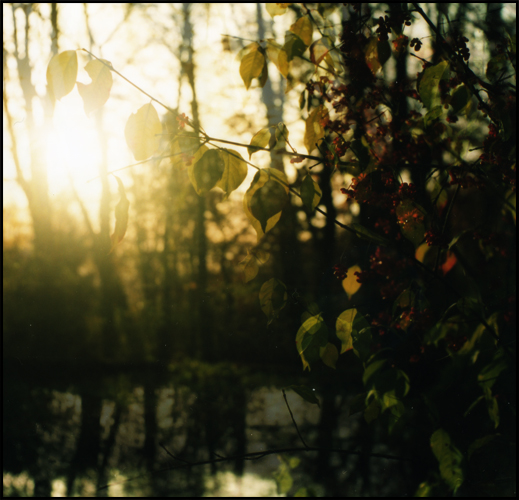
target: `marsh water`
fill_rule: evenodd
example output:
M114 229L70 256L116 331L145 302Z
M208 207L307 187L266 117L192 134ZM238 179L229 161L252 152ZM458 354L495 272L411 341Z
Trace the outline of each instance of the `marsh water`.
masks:
M279 371L272 375L263 367L240 367L233 364L212 365L195 362L165 366L148 365L120 367L47 364L39 366L9 359L4 365L4 496L273 496L283 494L331 495L404 493L405 489L396 478L400 463L373 457L368 462L356 455L343 455L326 451L275 453L253 460L239 458L248 453L278 449L303 447L283 397L282 389L301 382L301 372ZM292 391L286 390L288 403L303 438L311 446L334 448L389 452L387 448L373 446L367 441L361 414L349 415L349 403L356 389L328 397L321 386L320 408L305 401ZM203 465L191 464L226 457L239 457Z

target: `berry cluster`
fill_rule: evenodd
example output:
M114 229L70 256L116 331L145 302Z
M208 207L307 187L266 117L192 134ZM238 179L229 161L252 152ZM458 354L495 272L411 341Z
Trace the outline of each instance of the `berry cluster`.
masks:
M447 236L443 234L436 228L432 228L427 230L425 234L425 240L428 246L438 246L445 249L448 248L449 241Z
M334 275L341 281L343 281L347 276L347 269L344 265L340 264L336 264L333 269Z
M176 117L176 119L179 123L179 125L180 129L184 129L186 124L189 124L189 119L185 113L182 113L182 114Z
M376 251L370 258L370 269L354 273L357 277L357 282L362 284L367 283L371 283L377 285L380 295L383 300L396 298L409 284L409 277L407 277L412 266L408 259L399 257L393 251L377 247Z
M470 53L469 49L465 43L469 41L467 37L462 36L460 36L456 38L455 43L455 51L466 61L468 61L470 57Z
M410 47L414 48L414 50L418 52L421 48L422 47L422 43L420 39L416 38L413 38L410 43Z

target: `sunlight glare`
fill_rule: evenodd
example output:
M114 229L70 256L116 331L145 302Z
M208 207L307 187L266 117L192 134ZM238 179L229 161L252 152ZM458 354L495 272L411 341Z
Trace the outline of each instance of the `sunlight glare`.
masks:
M89 180L98 175L98 167L101 161L101 150L93 118L86 118L81 101L72 103L57 104L53 121L53 126L47 132L47 150L46 157L48 170L49 188L51 195L55 195L62 191L71 189L69 175L76 187L83 185Z

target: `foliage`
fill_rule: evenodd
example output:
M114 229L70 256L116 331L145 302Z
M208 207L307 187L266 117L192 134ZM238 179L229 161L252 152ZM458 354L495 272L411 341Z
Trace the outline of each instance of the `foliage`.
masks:
M370 249L367 258L334 267L347 295L349 307L333 317L312 306L305 307L294 341L304 369L323 364L331 368L355 355L362 363L365 394L356 401L367 422L382 421L388 436L403 434L406 426L415 427L416 442L430 442L430 450L416 450L429 465L437 458L417 487L417 495L427 495L438 488L453 492L462 488L466 477L474 476L470 455L488 445L502 426L502 418L515 418L511 378L515 365L515 229L516 130L515 87L507 82L515 70L515 38L505 39L487 65L486 76L477 76L469 67L468 39L456 32L444 37L421 8L391 10L389 16L373 19L368 7L362 13L361 4L349 4L339 41L327 32L325 14L305 8L286 33L283 45L271 39L252 42L239 52L239 71L246 89L266 85L270 61L293 88L302 63L311 68L299 101L306 110L304 144L308 154L299 153L290 145L287 125L257 130L247 147L249 162L233 149L224 149L185 115L179 116L180 130L170 137L174 163L186 165L193 188L201 196L218 187L227 197L243 183L249 166L257 170L243 198L243 210L257 233L258 243L277 225L291 197L300 197L307 212L320 211L323 189L309 167L301 166L299 179L291 186L284 172L271 167L260 169L250 162L256 151L264 150L292 157L293 164L312 159L321 164L322 171L339 172L353 180L341 190L349 202L360 205L360 219L350 224L332 221L352 235L351 244ZM418 57L424 63L416 76L390 81L388 62L407 57L408 40L403 31L420 17L426 21L436 35L438 59L432 63ZM125 130L126 140L137 161L159 154L161 127L156 109L150 102L129 117ZM110 92L112 64L97 58L86 66L93 83L77 86L88 113L105 102ZM48 86L57 100L71 91L78 67L74 51L65 51L52 59L47 70ZM269 325L281 315L293 291L275 276L264 283L258 295ZM123 238L126 229L128 204L121 181L117 178L121 200L118 205L112 247ZM253 280L270 255L255 247L242 263L246 282ZM488 216L474 221L462 202L488 200ZM293 486L287 461L276 476L283 494ZM266 4L270 16L286 15L288 4ZM484 405L486 417L475 422L470 415ZM190 154L181 142L198 140L197 150ZM313 393L293 387L306 401L315 402ZM409 45L418 53L424 41L414 38ZM490 290L489 283L496 277L501 281ZM463 379L462 395L455 389ZM465 133L469 126L480 133Z

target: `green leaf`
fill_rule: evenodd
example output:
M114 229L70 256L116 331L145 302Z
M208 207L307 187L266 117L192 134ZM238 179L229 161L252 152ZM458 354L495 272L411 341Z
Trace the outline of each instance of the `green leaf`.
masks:
M484 367L481 371L478 376L478 382L480 386L484 389L490 389L494 384L497 380L502 371L506 370L508 366L502 349L498 349L494 355L492 362Z
M252 51L248 53L242 58L239 71L246 88L248 90L251 84L253 78L258 78L262 74L265 64L265 58L261 51L258 49Z
M464 480L463 471L461 467L462 457L461 453L451 442L450 436L442 429L438 429L431 437L430 442L432 450L439 463L440 473L442 477L452 490L456 491L460 487Z
M312 23L308 16L303 16L297 20L296 23L292 24L290 28L290 31L299 37L306 46L308 46L312 43L312 39L313 29Z
M293 479L290 473L289 465L283 460L278 470L273 474L277 482L280 494L285 495L291 488L293 484Z
M368 359L371 354L371 345L372 337L371 332L369 326L361 329L360 324L364 323L368 326L367 322L361 314L357 314L356 321L355 320L352 332L352 336L353 350L356 356L363 360Z
M252 155L260 148L266 148L268 145L271 138L271 133L269 128L263 128L254 135L251 140L250 144L247 148L249 155L249 161Z
M203 145L197 152L188 171L189 176L193 186L198 195L204 195L214 187L222 179L226 166L226 162L218 149L209 149Z
M310 364L312 364L320 359L320 348L326 346L328 342L328 330L321 316L311 316L302 324L297 333L296 338L296 347L301 358L304 369L308 368L310 371Z
M286 126L283 122L280 122L275 129L275 144L270 148L275 151L278 150L282 150L286 149L286 144L288 140L289 132Z
M326 346L320 348L320 357L324 364L336 370L336 364L338 359L339 353L335 345L328 342Z
M285 35L285 42L282 49L287 55L287 62L292 61L296 57L301 57L306 50L307 46L299 36L288 30Z
M268 325L277 317L279 313L286 305L287 297L286 287L282 281L272 278L263 284L260 290L259 296L261 309L264 312L268 319Z
M362 381L363 379L363 384L366 386L370 378L377 372L387 363L387 359L381 359L372 362L366 367L364 371Z
M243 266L244 280L246 283L250 281L255 278L259 271L259 266L263 264L269 260L270 254L264 250L258 249L253 249L245 258L245 259L239 263Z
M59 53L53 56L48 65L46 75L49 94L53 99L59 100L63 97L71 92L76 82L78 67L77 54L75 50L70 50Z
M423 103L426 108L432 108L435 103L439 98L439 83L442 78L447 78L449 67L449 63L446 61L442 61L434 66L427 68L424 72L419 85L419 93Z
M366 422L369 423L376 419L380 414L380 403L378 399L377 398L373 398L369 404L367 406L364 411L363 415Z
M129 215L129 207L130 203L127 198L124 186L120 178L114 175L118 185L120 199L115 208L115 217L116 221L114 231L111 237L111 247L109 253L110 254L123 239L127 229Z
M484 437L477 439L469 446L467 454L469 460L471 459L472 455L476 452L481 448L485 446L489 443L494 440L497 435L495 434L491 434L493 435L488 435Z
M316 404L320 408L319 400L315 395L315 391L305 386L300 386L292 385L287 388L291 389L295 392L301 397L308 402L312 404Z
M254 218L258 220L261 226L262 232L267 232L267 224L270 219L281 211L288 200L288 190L276 178L270 177L260 188L255 191L250 200L250 211ZM255 177L259 177L259 171Z
M423 119L424 123L424 128L428 127L432 124L439 118L442 116L444 110L443 106L439 105L434 107L425 115Z
M111 63L103 60L105 64L100 60L92 60L86 65L85 69L89 75L92 81L90 84L86 85L80 82L77 83L79 93L83 100L85 113L88 114L104 105L109 98L113 80L111 72L107 64L111 67Z
M318 184L313 180L311 175L309 173L303 180L301 185L300 192L303 203L307 207L309 211L313 211L319 204L322 194L322 192Z
M499 426L500 420L499 408L497 400L491 393L491 389L486 389L487 394L485 394L485 400L490 419L494 424L494 428L497 428Z
M258 171L254 177L252 182L243 199L243 205L245 213L258 235L258 240L262 238L264 234L272 229L279 220L281 216L281 211L270 218L267 222L265 229L264 230L260 222L253 214L251 210L251 201L256 192L260 189L270 180L277 180L282 186L284 182L288 185L287 179L284 173L276 169L266 168ZM284 185L287 196L288 194L288 187Z
M371 230L366 228L360 224L354 223L349 226L356 232L358 237L376 244L377 245L387 246L389 244L388 240L377 233Z
M481 318L481 307L477 299L466 297L461 297L456 304L457 309L465 316L468 318Z
M384 388L381 406L383 411L396 405L402 405L401 400L409 392L410 384L407 374L401 370L395 369L387 370L379 374L380 376L378 382L382 381ZM392 388L386 390L387 386Z
M470 91L466 85L462 84L457 87L454 91L451 98L452 113L456 114L463 110L470 104L472 95Z
M308 117L305 121L305 128L304 143L309 155L316 148L318 143L324 138L324 129L320 122L327 118L328 112L324 106L321 105L310 112Z
M226 194L224 199L227 199L230 193L239 187L246 178L248 170L246 162L242 158L241 154L233 150L222 148L219 150L220 156L224 163L224 170L222 175L216 184L216 186L222 189Z
M128 146L132 152L136 161L145 160L154 154L159 147L162 130L162 126L157 112L152 104L144 104L135 114L131 114L125 126L125 138Z
M428 482L422 482L418 487L416 491L414 496L417 497L428 497L433 496L432 493L433 489L432 485Z
M353 348L353 341L352 337L353 323L357 313L357 309L353 308L342 312L337 319L336 324L336 334L341 342L341 349L340 354L341 354Z

